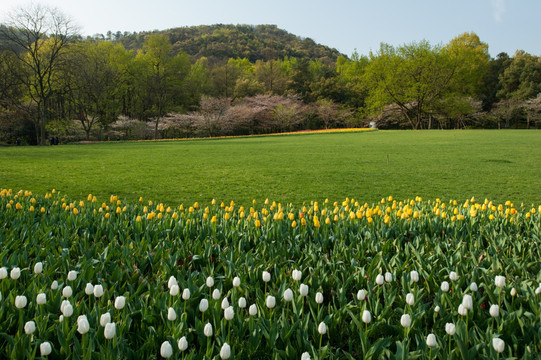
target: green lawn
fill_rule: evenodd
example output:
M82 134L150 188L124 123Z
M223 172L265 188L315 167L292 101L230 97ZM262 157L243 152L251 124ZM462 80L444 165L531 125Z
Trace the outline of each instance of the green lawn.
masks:
M249 205L252 199L262 201L266 198L279 202L299 204L313 200L341 200L348 196L363 202L373 203L388 195L407 200L418 195L426 199L463 200L475 196L478 200L486 198L500 202L509 201L541 204L541 131L529 130L460 130L456 131L388 131L299 135L165 142L141 142L70 145L50 147L0 147L0 188L25 189L41 194L54 188L75 199L86 197L90 192L102 200L114 193L122 199L135 201L139 196L172 205L200 202L207 203L213 198Z

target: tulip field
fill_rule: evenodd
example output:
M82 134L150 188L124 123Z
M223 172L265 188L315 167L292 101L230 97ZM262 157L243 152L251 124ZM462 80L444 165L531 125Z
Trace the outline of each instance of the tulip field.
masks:
M474 198L445 201L415 197L394 200L390 195L370 204L350 198L308 202L301 206L265 200L240 204L218 200L180 205L167 205L142 197L137 201L127 201L114 195L103 198L90 194L81 199L70 198L51 189L43 195L21 190L0 189L0 358L21 359L371 359L540 359L541 351L541 206Z

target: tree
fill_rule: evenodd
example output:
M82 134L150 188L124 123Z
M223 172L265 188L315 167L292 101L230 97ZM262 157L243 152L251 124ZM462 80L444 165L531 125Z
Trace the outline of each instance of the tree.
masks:
M501 88L497 95L503 99L516 99L525 100L535 98L541 91L541 58L527 53L523 51L517 51L511 62L500 77Z
M25 88L25 95L35 104L37 109L34 120L39 135L38 142L45 146L46 138L45 126L50 117L48 113L50 100L53 95L60 68L62 57L72 38L77 34L77 30L72 21L57 9L37 4L32 4L26 8L21 7L9 17L6 26L2 26L1 30L4 37L8 41L13 52L19 61L23 70L20 79Z
M206 96L202 96L201 103L200 116L197 117L196 122L197 127L205 132L210 137L217 136L223 126L223 123L227 112L231 104L231 99L227 98L213 98Z

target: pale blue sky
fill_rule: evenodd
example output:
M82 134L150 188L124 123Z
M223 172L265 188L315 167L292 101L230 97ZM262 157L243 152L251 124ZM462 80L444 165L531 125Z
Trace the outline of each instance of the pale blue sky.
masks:
M293 34L311 38L317 42L332 47L349 56L356 50L364 56L372 50L376 51L382 41L395 46L425 39L432 44L444 44L459 34L472 31L478 34L483 42L488 43L490 53L494 58L500 51L513 55L516 50L521 49L535 55L541 55L541 0L370 0L275 0L271 1L241 0L85 0L33 0L59 8L79 24L83 35L121 31L140 31L206 24L273 24ZM0 20L16 6L26 4L27 0L0 0Z

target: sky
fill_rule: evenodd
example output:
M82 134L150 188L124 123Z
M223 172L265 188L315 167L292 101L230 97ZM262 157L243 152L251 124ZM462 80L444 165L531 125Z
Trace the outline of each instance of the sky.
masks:
M336 49L349 57L355 50L361 55L368 55L371 51L376 52L382 42L397 46L416 41L427 40L433 45L444 45L457 36L465 32L475 32L489 47L489 53L493 58L502 51L512 55L519 49L534 55L541 55L541 20L541 0L333 0L277 0L269 1L247 0L136 0L32 0L58 9L70 17L79 25L81 35L105 34L108 30L136 32L199 25L224 24L273 24L295 35L312 39L319 43ZM0 0L0 22L4 22L10 12L29 3L25 0Z

